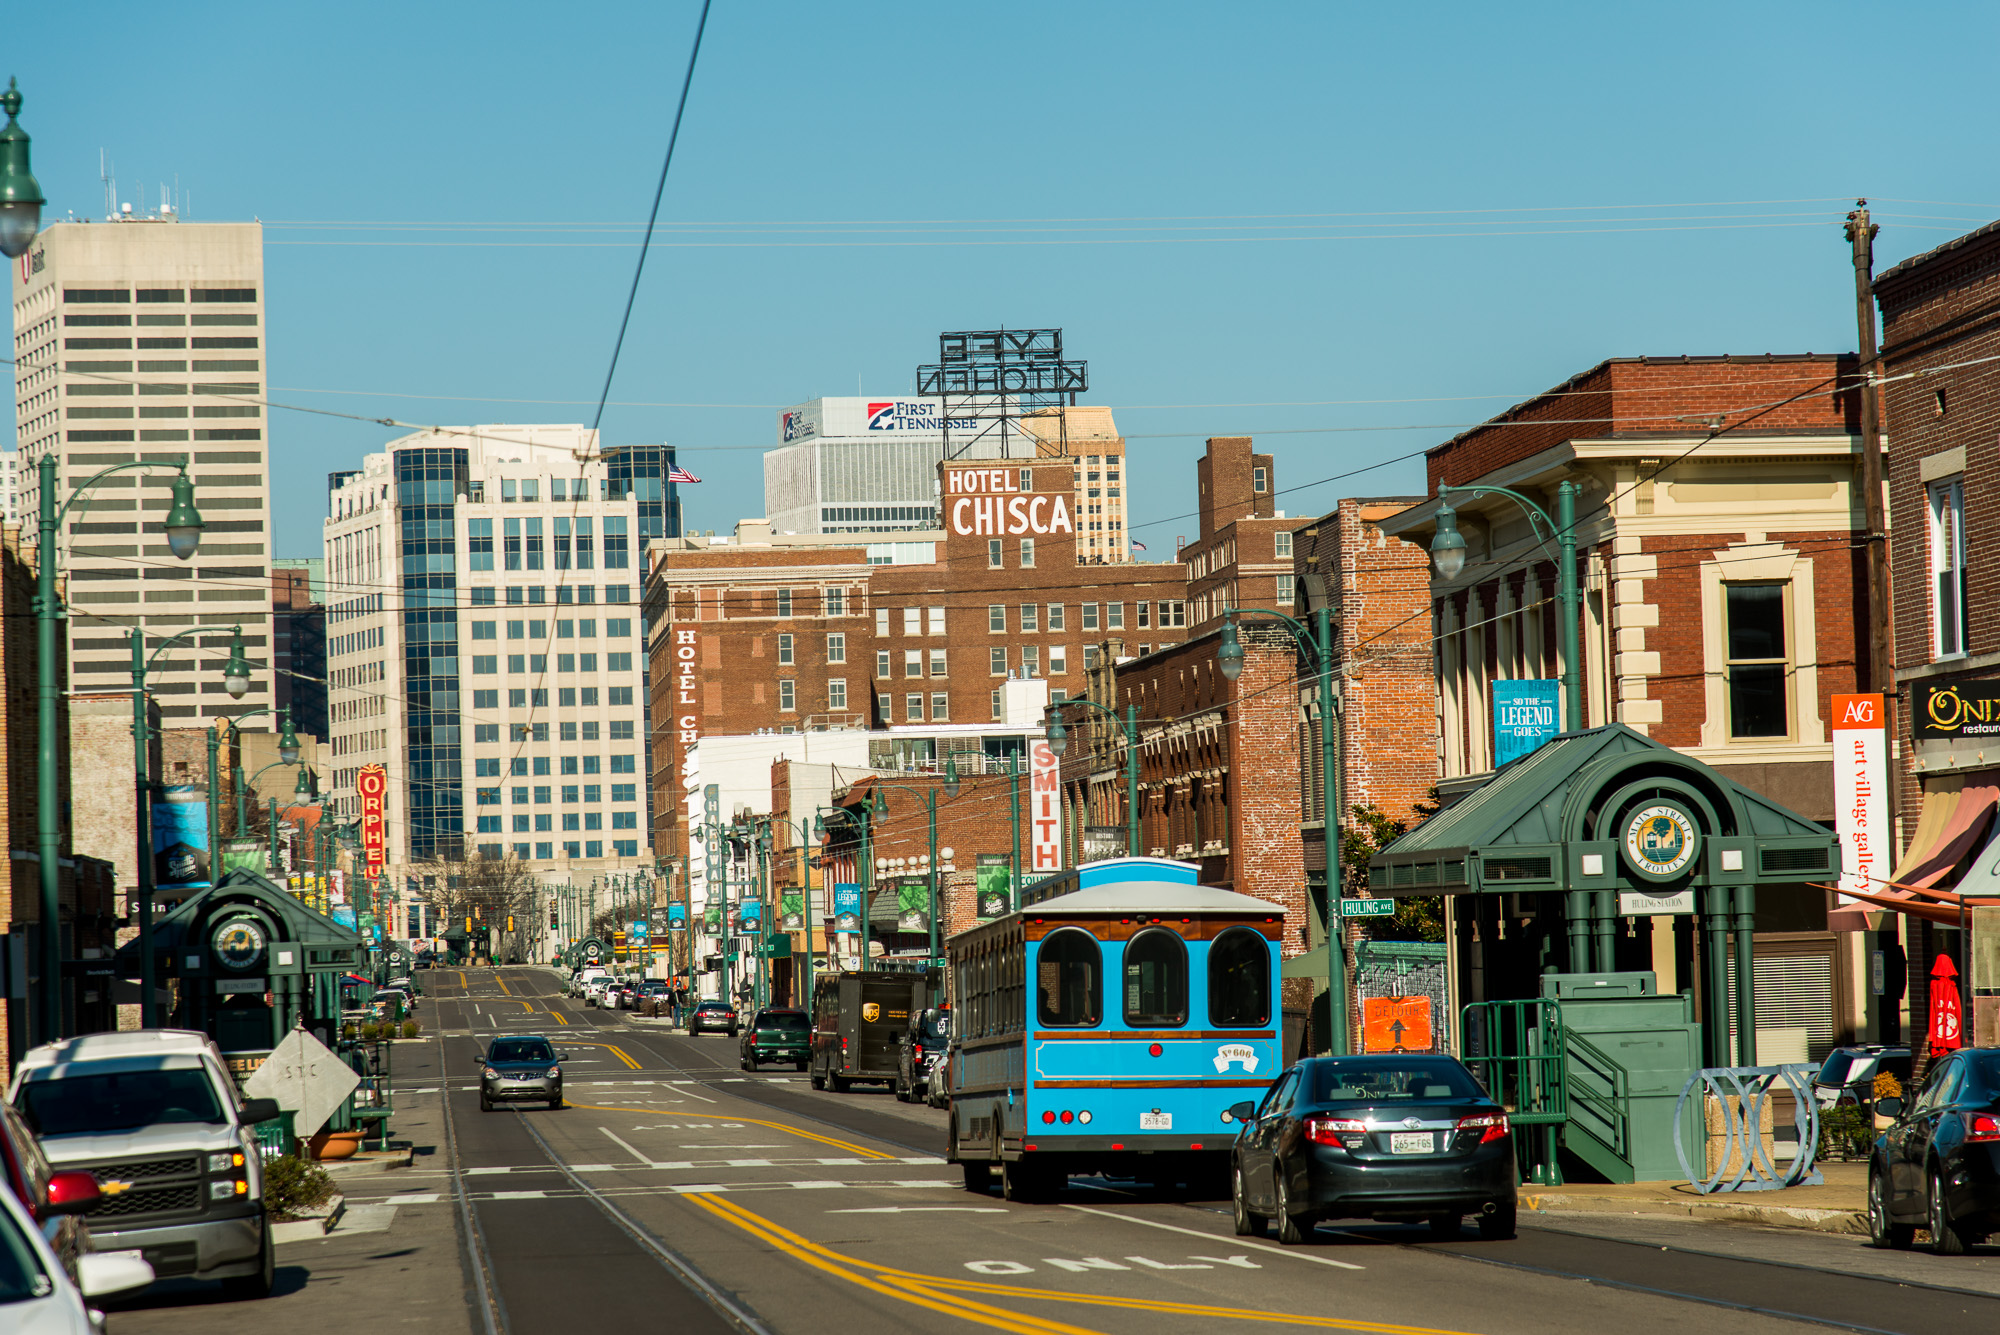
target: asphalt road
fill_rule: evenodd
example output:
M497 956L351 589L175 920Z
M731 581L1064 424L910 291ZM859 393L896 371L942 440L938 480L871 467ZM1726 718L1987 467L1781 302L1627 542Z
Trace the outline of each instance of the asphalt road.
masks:
M1899 1333L2000 1329L2000 1249L1961 1259L1876 1251L1856 1239L1715 1225L1568 1215L1525 1223L1516 1242L1433 1242L1421 1227L1326 1225L1302 1248L1232 1236L1225 1202L1172 1199L1116 1181L1075 1183L1053 1204L1024 1205L964 1192L958 1171L943 1163L943 1113L895 1102L886 1092L817 1093L793 1071L741 1073L732 1039L688 1039L657 1024L563 999L549 970L512 968L427 974L431 1022L440 1034L448 1138L442 1160L411 1170L391 1200L407 1211L449 1211L458 1223L473 1331L525 1335L628 1326L695 1332L935 1331L950 1328L1157 1335L1236 1322L1301 1329L1414 1332L1756 1331L1794 1327ZM565 1051L569 1108L478 1110L476 1065L485 1040L498 1033L546 1033Z

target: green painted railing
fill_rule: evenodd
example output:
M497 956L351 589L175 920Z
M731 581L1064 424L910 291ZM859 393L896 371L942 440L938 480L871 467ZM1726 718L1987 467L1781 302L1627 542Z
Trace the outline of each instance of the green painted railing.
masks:
M1557 1158L1558 1130L1570 1117L1564 1034L1559 1003L1549 999L1474 1002L1462 1008L1459 1053L1492 1098L1506 1106L1512 1123L1520 1129L1515 1138L1523 1181L1558 1186L1562 1180Z

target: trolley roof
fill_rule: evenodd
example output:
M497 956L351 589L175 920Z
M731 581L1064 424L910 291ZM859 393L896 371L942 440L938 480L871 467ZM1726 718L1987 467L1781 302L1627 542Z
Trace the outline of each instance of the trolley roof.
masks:
M1026 916L1069 915L1105 916L1140 912L1159 915L1210 913L1283 916L1285 909L1280 904L1211 886L1159 880L1136 880L1107 883L1076 890L1023 906L1020 912Z

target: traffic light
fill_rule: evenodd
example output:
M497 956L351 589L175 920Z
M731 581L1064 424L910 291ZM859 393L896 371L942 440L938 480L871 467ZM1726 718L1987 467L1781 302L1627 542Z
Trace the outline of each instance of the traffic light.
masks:
M514 915L508 915L506 921L506 932L511 933L515 932Z
M469 935L475 930L475 925L473 919L469 918L466 921L467 924L466 929Z

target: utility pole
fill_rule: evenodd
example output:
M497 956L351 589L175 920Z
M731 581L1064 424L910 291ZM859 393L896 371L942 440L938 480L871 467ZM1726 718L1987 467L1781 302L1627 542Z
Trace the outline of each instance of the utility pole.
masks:
M1886 703L1893 703L1895 693L1886 517L1884 513L1878 351L1875 303L1872 291L1872 242L1880 227L1871 222L1864 198L1847 217L1846 234L1851 244L1855 284L1860 376L1861 484L1863 496L1868 585L1869 653L1868 689L1884 694Z

